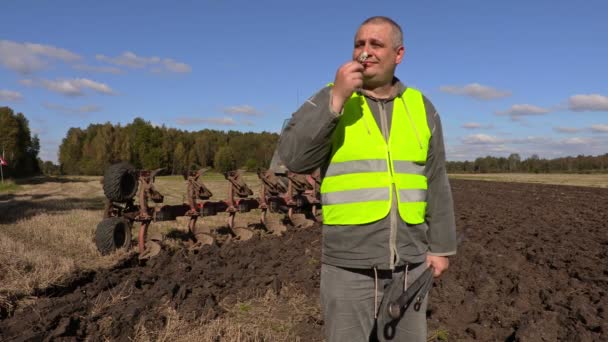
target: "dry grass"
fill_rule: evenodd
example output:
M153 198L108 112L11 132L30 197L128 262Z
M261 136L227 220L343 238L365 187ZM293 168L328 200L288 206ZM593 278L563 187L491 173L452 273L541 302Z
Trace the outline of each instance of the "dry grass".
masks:
M103 292L97 296L93 303L93 307L90 312L90 316L97 316L101 314L106 309L130 297L133 291L134 285L129 281L125 281L120 285L113 289L108 290L107 292Z
M158 191L165 195L165 204L180 204L186 202L186 181L180 176L164 176L156 178L155 185ZM230 186L230 184L220 173L205 173L199 178L199 182L203 182L213 194L212 200L227 199ZM255 173L244 173L243 178L253 192L255 197L258 194L261 182Z
M224 309L228 312L220 318L207 322L189 322L185 320L173 309L168 306L160 309L167 319L164 327L158 330L146 328L142 321L137 327L134 340L139 342L156 341L214 341L245 342L278 341L302 341L295 333L298 323L312 316L316 319L320 319L320 311L318 305L311 305L310 298L288 286L284 286L279 296L270 290L261 296L247 301L238 301Z
M505 173L501 174L449 174L449 177L455 179L481 180L488 181L514 182L567 185L608 188L608 174L544 174L512 173Z
M19 191L21 187L11 180L4 180L4 182L0 183L0 194L15 193L13 192Z
M156 178L155 185L156 189L164 195L164 204L174 205L187 202L186 196L186 181L180 176L165 176ZM230 184L220 173L206 173L198 179L213 193L212 201L227 200L229 194ZM178 217L177 221L167 221L154 223L150 227L150 233L159 233L164 234L177 231L187 232L188 217ZM218 228L227 226L228 218L228 213L219 213L215 216L205 217L200 217L196 224L204 224L213 228ZM249 224L258 223L260 220L260 210L253 210L247 213L241 213L236 215L235 224L238 227L245 227ZM245 181L254 194L253 197L258 197L261 184L261 182L255 173L245 173L243 177ZM269 214L277 217L281 216L277 214Z
M127 252L117 253L107 256L101 256L95 246L93 239L97 224L101 221L104 199L100 177L40 177L24 180L20 180L19 184L10 181L10 191L0 191L0 307L11 309L16 299L25 298L40 289L53 285L61 284L62 280L75 271L110 266L126 256ZM186 184L182 177L175 176L157 177L156 184L159 191L165 195L165 204L181 204L185 198ZM204 174L201 180L212 190L214 200L227 199L229 184L222 175L216 173ZM173 221L153 223L150 228L150 233L187 232L187 221L181 220L177 222ZM259 220L259 211L237 215L237 224L242 225L246 222L255 222ZM225 213L206 219L206 224L217 227L226 225L227 216ZM245 179L257 197L260 182L255 174L246 174ZM178 244L178 242L169 240L169 244ZM137 232L135 228L132 235L136 238Z
M22 189L12 194L3 194L0 198L0 258L0 300L6 303L11 303L10 298L20 298L31 294L37 289L42 289L52 285L61 283L62 279L78 269L94 268L112 265L121 255L102 257L97 251L92 239L94 230L101 217L101 188L97 177L83 178L75 180L63 179L59 181L20 185Z
M449 340L449 333L447 330L443 329L439 329L434 331L427 337L427 341L429 342L433 342L437 341L442 342L448 342Z

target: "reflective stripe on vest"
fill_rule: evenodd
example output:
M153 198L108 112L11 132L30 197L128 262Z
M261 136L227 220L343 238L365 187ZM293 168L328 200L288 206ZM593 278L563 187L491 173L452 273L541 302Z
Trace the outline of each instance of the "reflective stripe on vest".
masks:
M402 95L394 100L391 130L387 144L363 96L355 94L346 102L342 116L332 136L332 157L321 186L324 223L331 225L350 225L365 224L384 218L389 213L393 197L396 193L400 215L403 220L411 224L418 224L424 222L426 209L426 198L427 182L424 171L428 150L428 144L431 134L426 121L426 114L421 93L409 87ZM393 192L393 184L397 191Z
M358 160L343 162L330 163L330 164L325 175L326 177L331 176L336 176L344 174L352 173L371 172L384 172L388 171L388 167L387 163L385 159L376 159L374 160Z

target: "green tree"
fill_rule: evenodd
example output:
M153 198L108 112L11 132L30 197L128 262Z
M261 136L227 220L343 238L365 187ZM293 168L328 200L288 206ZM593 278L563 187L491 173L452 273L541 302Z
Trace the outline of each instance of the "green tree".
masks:
M173 155L173 164L172 166L173 174L180 174L189 168L188 167L187 158L187 154L186 150L180 141L175 148Z
M3 168L4 174L8 177L17 177L30 176L36 174L40 171L37 160L38 154L40 150L40 143L39 139L35 134L32 138L28 120L23 113L15 113L10 107L0 107L0 153L4 152L4 158L9 164Z
M222 173L233 170L237 169L235 156L232 150L229 146L223 146L218 149L215 155L214 167L217 171Z
M507 170L511 172L515 172L519 171L521 160L521 159L520 155L516 153L513 153L509 155L508 160L509 170Z
M60 170L59 165L57 165L50 161L44 161L44 162L40 159L38 159L39 166L42 173L43 174L49 176L55 176L60 174Z

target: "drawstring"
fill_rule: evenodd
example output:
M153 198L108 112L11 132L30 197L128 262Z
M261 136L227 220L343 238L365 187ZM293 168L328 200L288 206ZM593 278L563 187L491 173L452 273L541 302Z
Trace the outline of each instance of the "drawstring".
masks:
M373 267L374 273L374 319L377 319L378 315L378 274L377 267L375 266ZM407 291L407 282L408 278L409 264L407 264L406 263L404 273L405 271L404 278L404 288L403 292Z
M407 284L408 274L409 264L406 264L405 270L404 281L404 291L403 291L404 293L407 289Z
M377 319L378 307L378 278L377 269L375 265L373 268L374 269L375 283L374 303L374 318Z

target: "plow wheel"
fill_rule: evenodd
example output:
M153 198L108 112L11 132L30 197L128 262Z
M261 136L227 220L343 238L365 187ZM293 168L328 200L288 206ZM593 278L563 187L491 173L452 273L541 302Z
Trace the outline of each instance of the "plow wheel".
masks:
M119 217L110 217L102 220L98 225L95 234L95 244L100 253L104 255L111 253L120 248L128 248L131 244L131 223L126 219Z
M138 180L135 172L135 168L130 164L125 162L120 163L109 166L104 174L103 185L104 193L108 199L114 202L124 203L132 198L137 194L138 184Z

